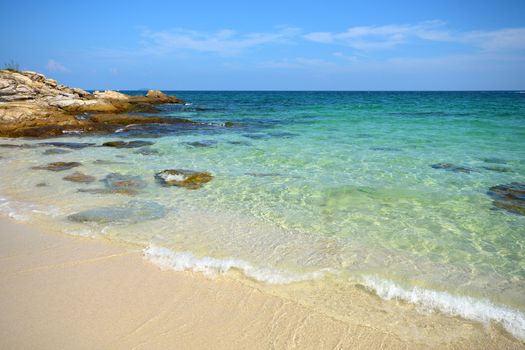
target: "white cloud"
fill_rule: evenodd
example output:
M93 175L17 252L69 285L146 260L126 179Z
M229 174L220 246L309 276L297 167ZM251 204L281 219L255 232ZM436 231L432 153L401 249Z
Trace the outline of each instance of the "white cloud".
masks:
M256 32L244 34L240 34L231 30L222 30L210 33L190 30L180 29L168 31L143 31L142 37L145 47L145 51L151 54L163 54L179 50L190 50L216 53L222 55L235 55L247 49L269 44L287 42L298 34L299 30L295 28L284 28L271 32Z
M53 59L49 59L46 65L46 68L50 71L54 72L63 73L69 72L69 70L64 66L60 63Z
M507 28L491 31L470 31L462 32L445 29L445 23L441 21L427 21L418 24L406 25L362 26L350 27L346 31L337 33L325 32L313 32L302 36L307 40L320 43L344 45L359 50L388 49L407 42L411 39L417 39L427 41L451 42L471 46L487 51L496 51L518 49L525 49L525 28Z

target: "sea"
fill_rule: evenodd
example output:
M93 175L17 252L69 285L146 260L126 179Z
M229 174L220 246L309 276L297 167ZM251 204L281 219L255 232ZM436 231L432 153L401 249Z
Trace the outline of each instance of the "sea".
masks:
M144 258L164 269L201 273L213 278L232 278L343 320L359 319L366 324L387 323L399 333L417 336L423 331L409 323L427 324L436 321L497 326L517 338L525 341L525 214L496 204L491 187L525 182L525 94L517 91L432 92L183 91L165 91L185 100L184 104L161 105L160 117L188 119L196 123L129 125L112 134L90 135L72 132L55 139L0 139L0 214L66 234L119 242L143 249ZM163 185L154 175L166 169L180 169L210 173L214 178L197 189ZM148 141L141 147L119 148L102 146L106 141ZM62 171L47 171L44 166L53 162L77 162L81 165ZM77 171L95 178L91 183L66 182L63 178ZM134 183L132 191L114 191L115 180ZM434 336L448 336L445 327ZM122 91L139 96L146 91ZM523 207L523 198L514 201Z

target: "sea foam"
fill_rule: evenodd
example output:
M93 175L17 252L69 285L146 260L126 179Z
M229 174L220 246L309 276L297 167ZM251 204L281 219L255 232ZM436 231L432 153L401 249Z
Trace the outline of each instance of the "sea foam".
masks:
M445 314L452 316L458 316L467 319L487 324L491 322L499 322L509 332L516 337L525 340L525 314L516 310L503 306L496 305L485 299L478 299L466 296L457 296L444 292L437 291L416 287L405 289L392 281L383 279L377 276L371 276L367 275L363 277L363 285L368 289L374 292L380 297L386 300L397 299L413 304L417 305L419 309L427 312L437 310Z
M190 252L178 252L151 244L144 251L145 258L163 269L172 269L178 271L190 270L203 273L209 276L225 273L231 270L239 270L246 276L261 282L272 284L286 284L316 279L320 278L333 270L329 269L323 269L316 271L301 273L294 273L276 269L260 267L256 267L246 261L238 259L232 258L219 259L207 256L198 257Z

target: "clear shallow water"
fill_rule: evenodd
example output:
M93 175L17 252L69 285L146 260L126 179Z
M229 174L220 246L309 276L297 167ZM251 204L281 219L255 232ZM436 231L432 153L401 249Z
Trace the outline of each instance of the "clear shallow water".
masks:
M525 338L525 217L494 209L487 191L491 186L525 180L525 96L511 92L176 92L177 96L191 103L185 106L163 105L163 115L201 121L205 126L130 127L114 135L64 138L60 140L100 143L121 138L152 140L158 154L144 155L135 153L136 149L89 147L64 154L42 155L48 147L17 149L1 148L2 180L0 210L23 220L57 226L66 233L104 237L143 245L146 257L162 266L212 273L236 270L262 284L291 284L303 281L323 281L324 295L334 294L330 309L344 317L347 289L359 284L387 299L396 298L478 321L497 321L518 337ZM164 218L141 222L73 223L66 218L72 213L99 207L124 206L131 201L160 204L167 210ZM101 179L111 172L141 176L148 184L136 196L78 193L77 188L102 188L101 182L85 185L62 181L62 177L77 170ZM174 168L210 171L215 179L197 191L160 187L153 179L154 172ZM54 161L81 161L82 167L56 173L30 168ZM431 164L449 163L471 169L470 174L431 168ZM8 140L4 143L37 144L31 140ZM206 143L209 147L191 147L192 142ZM235 122L235 127L224 127L224 122ZM35 187L43 181L47 186Z

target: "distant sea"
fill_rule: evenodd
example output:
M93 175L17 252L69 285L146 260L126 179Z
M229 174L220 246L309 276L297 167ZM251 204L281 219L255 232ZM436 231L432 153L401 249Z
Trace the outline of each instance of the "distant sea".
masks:
M430 312L482 322L496 322L516 337L525 339L525 216L494 205L488 191L493 186L525 182L525 93L515 92L209 92L168 91L188 102L183 105L163 105L161 114L166 117L183 118L202 123L198 125L131 125L111 135L89 136L72 134L52 141L102 144L111 140L147 140L154 144L139 148L88 147L77 149L37 144L51 140L0 140L3 144L28 145L20 148L0 147L0 211L15 218L76 235L99 237L141 246L147 259L165 268L199 271L213 277L222 274L263 287L341 318L352 310L346 295L357 290L387 300L395 299L412 306L421 315ZM160 186L153 174L164 169L184 169L210 172L214 179L197 190ZM136 193L92 193L78 190L108 188L107 174L118 174L142 181ZM56 161L79 161L82 166L59 173L31 168ZM65 181L61 178L76 171L98 178L88 185ZM87 220L72 221L70 215L87 211ZM145 94L144 90L126 93Z

